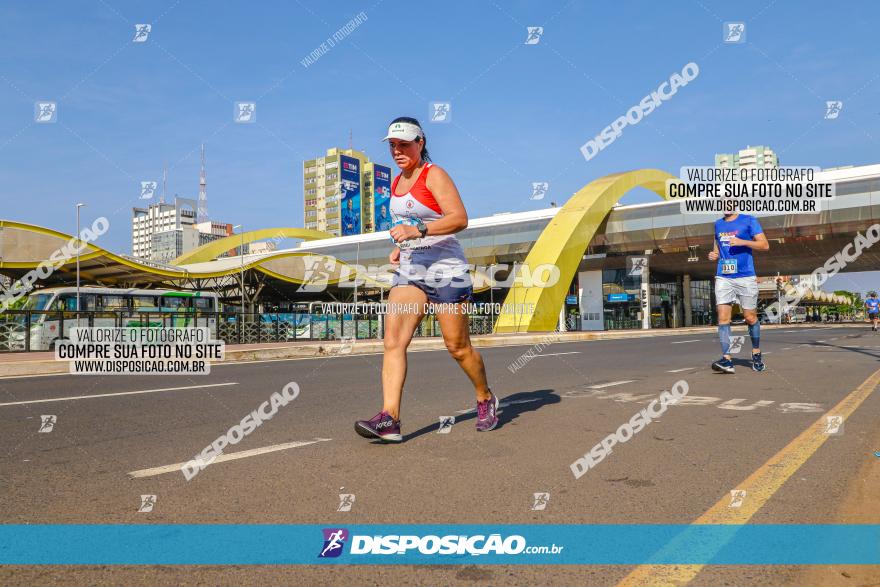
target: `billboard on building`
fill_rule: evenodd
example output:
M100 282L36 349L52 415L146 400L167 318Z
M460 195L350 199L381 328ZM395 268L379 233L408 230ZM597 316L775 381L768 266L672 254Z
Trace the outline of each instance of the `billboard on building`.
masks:
M374 175L373 179L374 193L374 231L381 231L390 230L392 224L390 210L391 184L391 169L385 166L374 164Z
M340 208L341 236L360 234L362 230L361 226L362 212L361 184L360 161L356 158L340 154Z

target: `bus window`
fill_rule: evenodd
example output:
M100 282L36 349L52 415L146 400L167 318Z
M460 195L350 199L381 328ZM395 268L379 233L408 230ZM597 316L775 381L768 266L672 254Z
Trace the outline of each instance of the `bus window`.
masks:
M214 307L213 298L203 297L194 297L195 308L199 311L206 312L210 312L214 311Z
M27 310L41 311L49 309L48 305L54 294L40 293L42 294L32 294L28 297L26 302L22 309ZM53 306L53 309L58 309Z
M105 295L107 294L99 296L99 309L106 311L121 311L128 310L127 297L120 295Z
M76 294L63 294L56 299L51 308L52 310L77 311ZM96 311L96 295L83 293L80 296L80 303L82 311Z
M158 303L157 296L138 295L132 297L132 303L135 311L153 311L158 310Z
M174 311L186 310L189 307L188 300L190 298L163 296L161 299L161 306L163 310Z

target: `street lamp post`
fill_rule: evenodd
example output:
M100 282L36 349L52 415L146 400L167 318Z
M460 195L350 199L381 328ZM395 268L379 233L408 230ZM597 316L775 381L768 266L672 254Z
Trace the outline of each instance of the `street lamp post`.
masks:
M76 297L77 325L79 325L79 311L81 310L80 301L80 256L82 244L80 238L80 208L86 205L83 203L76 203L76 236L77 240L76 261Z
M240 228L240 237L241 241L240 248L240 258L241 262L240 267L240 284L241 306L241 321L244 321L245 302L244 273L244 265L243 258L244 252L243 229L243 225L233 225L233 229Z

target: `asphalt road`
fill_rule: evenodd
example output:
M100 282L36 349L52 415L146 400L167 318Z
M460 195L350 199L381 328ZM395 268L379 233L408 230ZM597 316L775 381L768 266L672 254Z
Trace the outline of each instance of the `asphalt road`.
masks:
M411 353L402 417L405 443L383 446L355 435L352 421L373 416L380 409L380 354L216 365L209 376L52 376L0 379L0 404L72 397L65 401L0 405L0 485L0 519L5 523L308 523L320 524L499 523L511 524L692 523L880 369L880 337L867 329L820 327L764 332L763 345L768 371L754 374L745 362L750 346L746 340L735 375L712 374L708 364L719 355L717 341L709 334L552 344L513 374L506 368L529 349L528 345L481 349L493 389L504 401L500 428L490 433L475 433L471 385L444 350ZM29 584L38 580L82 584L109 583L380 584L618 584L634 567L469 566L413 567L8 567L0 569L3 584ZM860 507L858 495L880 442L875 430L880 412L880 392L869 395L845 422L843 433L827 439L756 511L751 523L834 523L854 513L843 509ZM179 471L132 477L131 473L186 462L290 381L299 384L301 395L228 452L254 451L260 454L213 464L189 482ZM689 396L577 480L568 466L679 379L688 381ZM694 585L754 585L803 584L816 580L807 569L791 567L706 567L695 576ZM864 582L880 582L880 573L858 568L846 573ZM152 513L137 512L143 493L158 496ZM531 510L536 491L551 494L545 511ZM356 495L351 511L339 512L339 493ZM58 418L51 433L39 433L42 414ZM439 417L457 417L448 434L437 434ZM857 520L880 523L876 507ZM857 584L840 573L830 574L842 584ZM82 398L135 391L148 393Z

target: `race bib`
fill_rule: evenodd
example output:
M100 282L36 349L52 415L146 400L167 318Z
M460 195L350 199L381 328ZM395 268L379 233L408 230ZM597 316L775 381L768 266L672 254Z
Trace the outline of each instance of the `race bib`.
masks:
M733 274L737 273L737 259L727 259L722 261L721 266L721 271L723 275Z
M422 239L416 239L400 242L395 241L393 237L390 237L393 243L401 249L407 249L412 248L418 244ZM399 225L410 225L414 226L418 224L418 219L414 218L403 217L395 220L392 225L392 228Z

